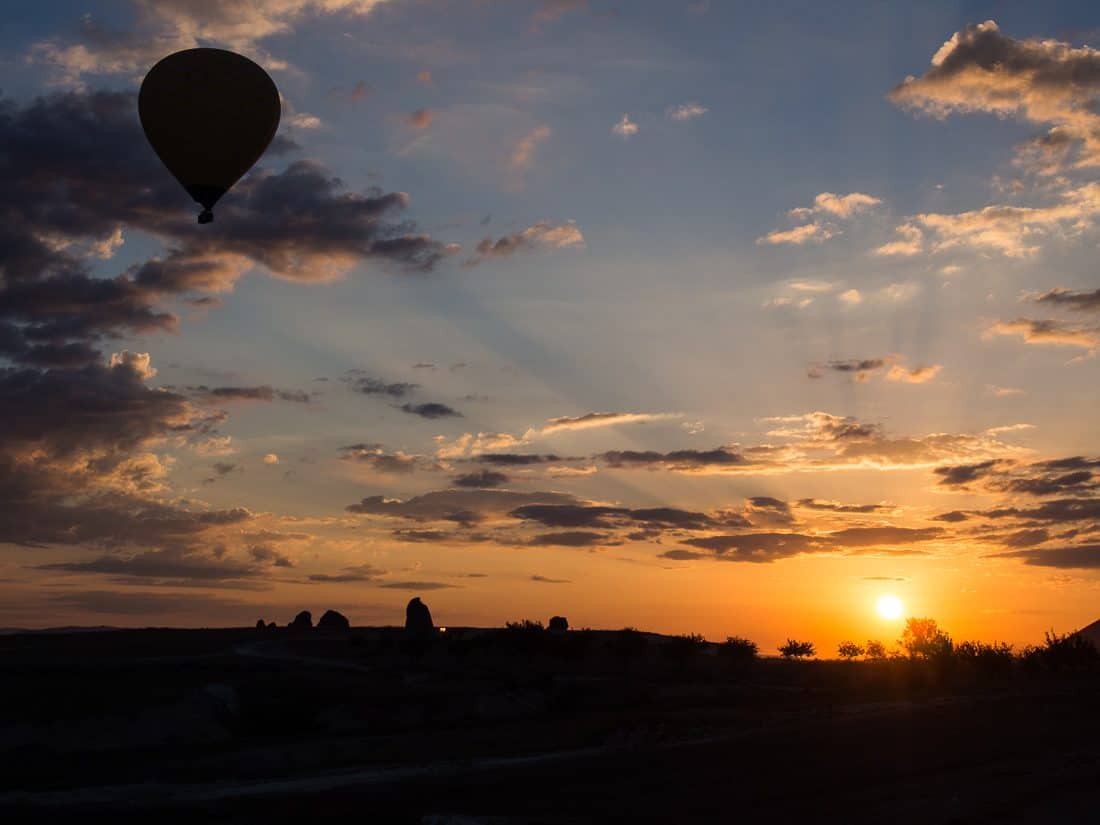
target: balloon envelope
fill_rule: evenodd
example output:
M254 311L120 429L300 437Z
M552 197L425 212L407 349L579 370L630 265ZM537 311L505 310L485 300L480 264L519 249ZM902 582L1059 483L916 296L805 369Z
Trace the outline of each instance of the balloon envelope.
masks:
M147 138L160 159L193 198L205 208L198 221L205 224L213 218L211 209L221 196L259 159L277 132L281 108L278 90L269 75L253 61L230 51L208 48L196 48L175 53L160 60L147 74L140 89L138 105L140 119Z

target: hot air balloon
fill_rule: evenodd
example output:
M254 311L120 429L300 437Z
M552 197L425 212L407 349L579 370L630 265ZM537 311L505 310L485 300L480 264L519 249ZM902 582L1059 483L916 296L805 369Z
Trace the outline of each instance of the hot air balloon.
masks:
M195 48L171 54L154 65L142 82L138 103L139 115L145 134L156 154L194 200L204 207L197 220L202 225L213 221L213 206L259 159L275 135L280 119L280 97L274 82L258 64L233 52L211 48Z

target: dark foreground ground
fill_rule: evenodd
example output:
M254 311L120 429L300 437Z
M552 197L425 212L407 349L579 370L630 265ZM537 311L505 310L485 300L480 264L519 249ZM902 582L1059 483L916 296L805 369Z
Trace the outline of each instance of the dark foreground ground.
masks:
M952 662L738 662L715 648L641 634L452 632L432 642L410 642L399 631L363 630L334 635L232 630L180 631L152 630L0 637L0 817L7 822L406 822L410 823L735 822L1047 823L1100 822L1100 676L1091 670L1035 671L1016 665L979 668Z

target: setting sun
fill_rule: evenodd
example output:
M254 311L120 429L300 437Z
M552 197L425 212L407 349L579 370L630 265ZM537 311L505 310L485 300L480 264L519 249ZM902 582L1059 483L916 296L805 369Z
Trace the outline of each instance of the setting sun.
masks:
M903 611L903 605L898 597L891 595L886 595L879 598L876 604L876 609L878 613L883 619L894 620L901 618Z

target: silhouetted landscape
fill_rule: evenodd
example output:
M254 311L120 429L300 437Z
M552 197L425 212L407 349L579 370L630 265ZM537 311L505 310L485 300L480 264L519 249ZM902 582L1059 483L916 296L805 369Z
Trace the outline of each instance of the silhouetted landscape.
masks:
M843 642L836 657L808 660L804 642L783 656L761 656L752 641L738 636L716 644L695 636L664 636L636 630L569 629L567 617L511 622L504 628L433 627L427 606L414 598L404 627L353 627L331 610L314 627L308 610L281 626L260 620L250 629L62 630L0 637L6 694L0 743L7 768L0 805L12 821L56 821L103 816L105 821L214 822L297 821L342 822L354 816L409 823L663 821L694 819L765 821L1032 822L1078 821L1095 810L1095 789L1100 778L1097 625L1016 652L1006 645L956 642L932 620L910 620L897 644Z

